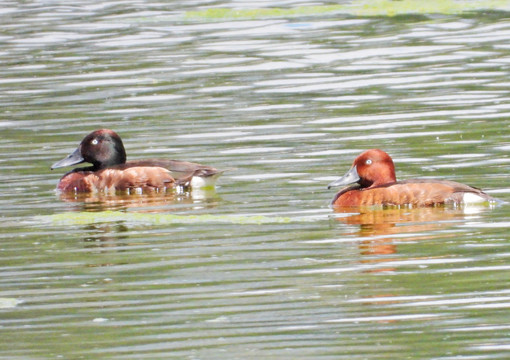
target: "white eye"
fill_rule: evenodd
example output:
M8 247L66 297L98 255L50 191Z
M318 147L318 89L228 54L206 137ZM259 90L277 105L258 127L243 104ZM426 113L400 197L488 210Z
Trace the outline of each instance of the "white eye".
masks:
M367 159L369 160L366 160L366 165L371 165L372 164L372 160L371 159Z
M91 142L92 145L97 145L98 144L98 140L97 139L93 139Z

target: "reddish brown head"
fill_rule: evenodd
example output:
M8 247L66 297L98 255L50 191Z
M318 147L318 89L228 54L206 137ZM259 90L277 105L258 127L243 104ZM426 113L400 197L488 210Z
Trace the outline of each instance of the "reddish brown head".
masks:
M345 186L353 183L357 183L363 188L368 188L386 184L396 182L395 170L393 162L390 156L385 152L379 149L372 149L364 152L355 159L351 168L344 176L329 184L328 188L335 186Z
M72 153L62 160L52 165L51 169L53 169L68 166L86 162L93 164L92 170L97 170L106 168L112 166L126 163L126 153L121 139L118 134L111 130L107 129L100 129L88 134L82 141L77 149Z

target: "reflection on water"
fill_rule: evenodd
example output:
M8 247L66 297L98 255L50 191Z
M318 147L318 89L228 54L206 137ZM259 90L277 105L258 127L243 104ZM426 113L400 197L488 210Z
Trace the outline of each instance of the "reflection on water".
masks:
M456 220L464 219L466 213L464 208L457 208L444 206L432 207L408 208L405 207L397 208L361 209L361 213L353 214L346 216L338 217L337 220L349 225L359 225L358 235L363 236L394 235L432 230L435 230L453 225ZM352 213L353 208L339 208L334 211L340 213ZM482 211L484 208L480 206L479 210ZM472 215L472 210L468 212Z
M103 192L83 193L63 192L59 192L57 196L62 200L71 203L75 203L75 211L84 211L133 210L141 212L169 212L185 208L200 209L215 207L221 199L214 188L203 188L179 190L173 188L163 192L147 191L140 193L132 193L120 192L115 194Z
M336 217L337 221L350 225L354 225L357 229L356 234L358 238L360 255L364 256L360 260L360 264L377 264L378 268L366 270L370 272L397 271L391 264L401 262L401 258L388 256L397 254L399 244L409 242L431 241L437 239L444 241L458 236L457 231L451 229L460 224L468 218L472 220L477 214L491 209L483 206L469 207L438 206L434 207L408 208L404 207L374 208L362 208L359 213L352 213L353 208L336 208L335 212L348 215ZM423 257L419 258L410 258L405 261L431 262L438 259L431 257Z

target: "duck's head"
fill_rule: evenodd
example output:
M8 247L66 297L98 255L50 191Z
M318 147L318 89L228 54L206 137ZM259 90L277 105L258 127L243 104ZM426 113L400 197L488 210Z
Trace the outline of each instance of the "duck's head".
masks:
M50 169L59 168L87 162L92 164L94 170L105 168L111 166L122 164L126 163L126 153L121 139L119 135L113 131L108 129L99 129L87 135L81 142L77 149L65 158L53 164Z
M395 182L396 180L394 163L390 156L385 152L379 149L372 149L363 152L355 159L350 170L342 177L329 184L328 189L335 186L346 186L357 182L361 188L366 188L373 187Z

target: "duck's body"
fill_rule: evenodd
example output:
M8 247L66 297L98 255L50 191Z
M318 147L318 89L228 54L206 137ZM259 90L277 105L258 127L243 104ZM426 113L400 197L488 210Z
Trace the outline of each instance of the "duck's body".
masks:
M492 198L478 189L456 182L443 180L421 179L412 179L414 180L399 181L379 186L364 189L357 186L352 186L341 190L332 201L332 205L340 207L366 206L381 205L392 205L399 206L404 205L421 207L426 206L434 206L444 204L476 203L479 202L490 201Z
M147 166L146 167L132 166L127 165L120 167L113 167L92 171L85 168L80 169L76 169L64 175L58 184L57 189L64 192L74 191L75 192L95 192L102 191L109 192L122 191L134 189L153 189L164 190L175 186L175 179L171 176L169 171L163 168Z
M444 180L426 179L416 179L401 181L396 180L394 164L390 156L382 150L372 149L364 152L355 159L351 168L343 177L331 183L329 187L351 185L338 192L332 201L331 205L336 207L383 206L434 206L448 204L483 203L497 200L479 189L457 182Z
M223 172L212 167L184 161L158 159L126 161L126 153L121 139L114 131L106 129L100 129L86 136L75 151L64 159L52 165L52 169L87 162L92 163L92 166L74 169L63 176L57 186L58 190L65 192L82 192L139 190L164 190L177 186L187 187L194 186L213 186L215 180Z

